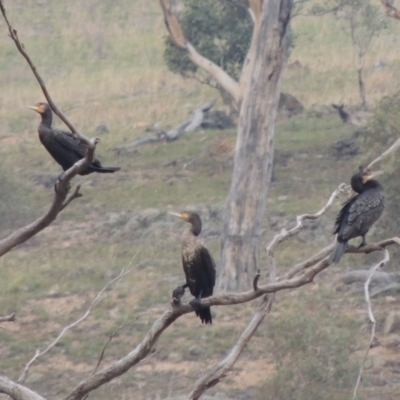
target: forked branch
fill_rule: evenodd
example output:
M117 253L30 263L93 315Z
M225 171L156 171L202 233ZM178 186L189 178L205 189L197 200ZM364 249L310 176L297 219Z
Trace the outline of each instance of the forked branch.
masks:
M78 189L77 188L71 198L67 199L67 196L70 189L70 183L71 179L85 169L93 162L95 149L97 143L97 139L92 139L91 141L92 145L87 150L85 157L76 163L69 169L63 173L60 179L56 183L54 188L55 192L51 206L45 214L32 223L20 229L13 233L8 237L0 241L0 257L5 254L13 248L29 239L48 226L53 222L61 211L75 198L79 197Z
M189 400L198 400L205 391L219 383L220 380L225 377L226 373L231 369L238 359L246 346L264 319L266 315L270 310L273 300L274 295L265 295L261 305L258 310L233 347L227 356L215 366L211 368L208 372L198 379L188 397Z
M19 378L18 381L19 384L23 384L28 376L29 370L32 364L38 359L43 356L51 350L62 338L67 332L69 330L75 327L87 318L95 307L102 301L106 298L109 297L112 292L104 295L104 294L108 288L123 277L130 273L133 269L127 270L129 271L122 270L120 274L105 285L105 286L98 294L94 300L84 314L78 319L72 323L67 326L65 326L55 340L49 344L46 348L42 350L38 350L28 363L26 365L23 372Z
M353 395L353 400L357 400L357 392L361 381L365 363L367 357L370 349L374 347L379 343L375 336L376 326L376 321L373 314L372 309L369 292L369 288L372 278L376 271L388 263L390 259L390 255L388 249L383 249L384 254L383 259L379 261L376 265L371 268L369 276L367 280L364 285L364 291L365 299L367 307L368 318L371 325L370 339L363 357L361 364L359 373L354 390Z

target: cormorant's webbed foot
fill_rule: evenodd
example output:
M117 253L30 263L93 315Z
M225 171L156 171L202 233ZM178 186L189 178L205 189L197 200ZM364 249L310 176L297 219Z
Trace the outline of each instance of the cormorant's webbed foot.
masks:
M201 292L196 298L189 302L191 303L188 303L192 306L195 311L197 311L203 308L201 302Z
M173 291L172 296L174 304L179 304L185 292L185 288L187 288L187 284L181 286L179 286Z

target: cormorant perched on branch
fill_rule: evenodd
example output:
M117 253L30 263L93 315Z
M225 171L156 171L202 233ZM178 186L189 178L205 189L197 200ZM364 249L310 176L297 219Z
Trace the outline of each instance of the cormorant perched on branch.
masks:
M362 237L361 247L366 245L365 237L370 228L380 217L384 209L384 200L383 189L381 185L377 180L371 178L379 173L370 174L370 171L365 171L360 166L360 171L352 176L351 181L351 187L358 194L347 201L343 206L336 219L334 230L334 234L337 234L337 242L329 261L337 264L347 248L347 244L350 239L360 236Z
M174 292L178 290L182 296L185 288L189 287L191 294L196 298L190 303L195 309L196 315L200 317L202 323L208 324L212 324L212 319L210 307L201 308L201 298L212 296L216 277L216 269L214 261L208 250L198 237L202 228L202 222L198 214L193 212L169 213L176 216L190 223L191 227L185 230L182 237L182 261L186 279L186 284L177 288Z
M28 107L41 115L41 121L38 129L40 141L56 162L62 166L64 172L85 156L87 146L72 135L72 133L52 128L52 111L50 107L47 103L38 103L34 106ZM98 159L95 159L92 164L79 174L82 175L86 175L94 172L105 173L111 173L120 170L120 167L103 167Z

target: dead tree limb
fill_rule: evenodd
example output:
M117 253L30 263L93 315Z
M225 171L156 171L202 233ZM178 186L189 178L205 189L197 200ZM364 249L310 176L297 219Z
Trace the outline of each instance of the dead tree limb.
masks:
M225 377L226 373L231 369L238 359L246 346L260 325L271 308L273 300L273 295L265 295L261 305L258 310L229 353L223 360L209 370L206 374L199 378L195 384L193 389L188 396L188 400L198 400L205 391L219 383L220 380Z
M372 309L369 292L369 287L373 276L378 269L382 267L389 262L390 258L389 250L383 248L383 259L379 261L376 265L371 268L369 277L368 278L364 285L364 292L369 322L371 323L371 328L370 339L362 360L359 373L354 390L353 395L353 400L357 400L357 392L361 381L364 368L364 365L370 349L374 347L379 343L375 336L376 326L376 321L373 314Z
M6 394L14 400L46 400L46 399L24 386L19 384L12 381L6 377L0 375L0 393Z
M12 313L11 315L3 317L0 317L0 323L5 322L14 322L16 321L15 314L16 313Z
M200 54L185 37L178 19L173 10L171 0L159 0L164 16L164 20L172 41L179 48L186 52L193 63L205 71L232 97L236 104L239 104L241 100L240 85L231 76L220 67Z
M116 151L119 155L119 153L129 152L133 150L137 147L144 144L151 143L155 143L163 141L167 141L168 142L176 140L185 133L194 131L196 129L201 126L204 118L204 114L212 108L218 99L214 99L197 108L191 112L188 119L174 128L166 132L164 131L157 132L155 135L147 137L137 139L131 143L127 145L118 146L112 150Z

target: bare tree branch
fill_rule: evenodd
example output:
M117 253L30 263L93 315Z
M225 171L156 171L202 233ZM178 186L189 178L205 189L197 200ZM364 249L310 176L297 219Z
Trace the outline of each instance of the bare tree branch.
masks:
M177 17L173 11L171 3L171 0L159 0L162 10L163 10L165 23L171 38L175 45L181 49L187 51L187 53L192 62L200 68L207 72L222 88L228 92L238 105L241 101L239 84L226 72L222 68L203 56L193 47L191 43L186 40L180 24Z
M0 323L5 322L14 322L16 321L15 314L16 313L12 313L11 315L3 317L0 317Z
M258 24L261 16L262 0L249 0L249 4L253 20L255 24Z
M15 400L45 400L45 398L32 391L26 387L22 385L18 384L3 376L0 376L0 392L9 396Z
M396 151L400 146L400 138L398 139L397 139L395 143L391 146L384 152L369 164L366 168L366 169L370 169L371 168L376 164L380 163L383 160L388 157Z
M266 249L269 257L273 257L273 251L275 247L284 241L295 235L301 231L303 227L304 220L314 220L320 218L333 204L338 195L344 191L346 186L343 182L331 195L326 205L320 210L314 214L304 214L296 217L296 226L288 231L283 229L280 234L276 235Z
M260 21L261 14L262 8L262 0L249 0L250 9L250 13L252 17L254 24L251 42L250 46L245 58L239 80L240 101L236 104L240 104L246 90L249 86L249 84L251 77L251 71L253 71L253 67L256 51L257 43L259 39ZM259 40L263 40L263 38Z
M164 14L164 21L169 32L171 38L174 44L179 48L183 50L187 50L186 46L187 44L183 31L176 15L174 11L170 0L159 0L162 9Z
M265 295L262 303L258 310L229 353L223 360L213 367L204 375L198 379L188 397L189 400L197 400L205 391L219 383L220 379L224 378L226 373L231 369L254 334L271 308L274 295Z
M126 271L123 269L120 274L109 282L107 284L98 294L90 306L86 311L83 316L78 319L69 325L63 328L61 332L53 342L48 345L45 349L41 351L37 350L35 355L26 365L22 374L18 379L18 383L23 384L28 376L30 366L39 358L43 356L53 348L58 343L68 330L76 326L83 321L89 316L91 312L97 305L112 293L109 293L103 296L104 292L114 283L118 281L123 277L131 272L133 269Z
M66 200L63 204L61 210L62 210L65 208L75 199L84 196L79 192L81 185L77 185L74 191Z
M368 315L369 321L372 325L370 339L362 360L359 373L354 390L353 395L353 400L357 400L357 392L361 381L364 368L364 365L370 349L374 347L379 343L375 337L376 325L376 321L372 312L372 309L369 292L369 287L373 276L378 269L382 267L389 262L390 258L389 250L383 248L383 259L371 268L369 276L367 280L364 285L364 292Z
M66 201L67 196L70 189L70 180L75 176L85 169L93 162L95 149L98 139L91 139L92 146L88 148L85 157L74 164L71 168L64 172L57 182L54 188L55 192L52 204L45 214L32 223L20 229L13 233L8 237L0 241L0 257L5 254L13 248L29 239L52 223L60 212L75 198L79 197L77 189L71 197L71 198Z
M89 148L94 146L93 142L88 138L77 131L77 130L64 114L57 106L51 97L48 91L42 78L38 72L33 62L28 54L25 50L25 46L21 43L16 29L13 28L9 21L7 17L5 8L2 0L0 0L0 9L8 28L10 37L14 42L17 48L29 65L39 84L48 103L57 116L65 123L72 132L77 139L86 144Z

